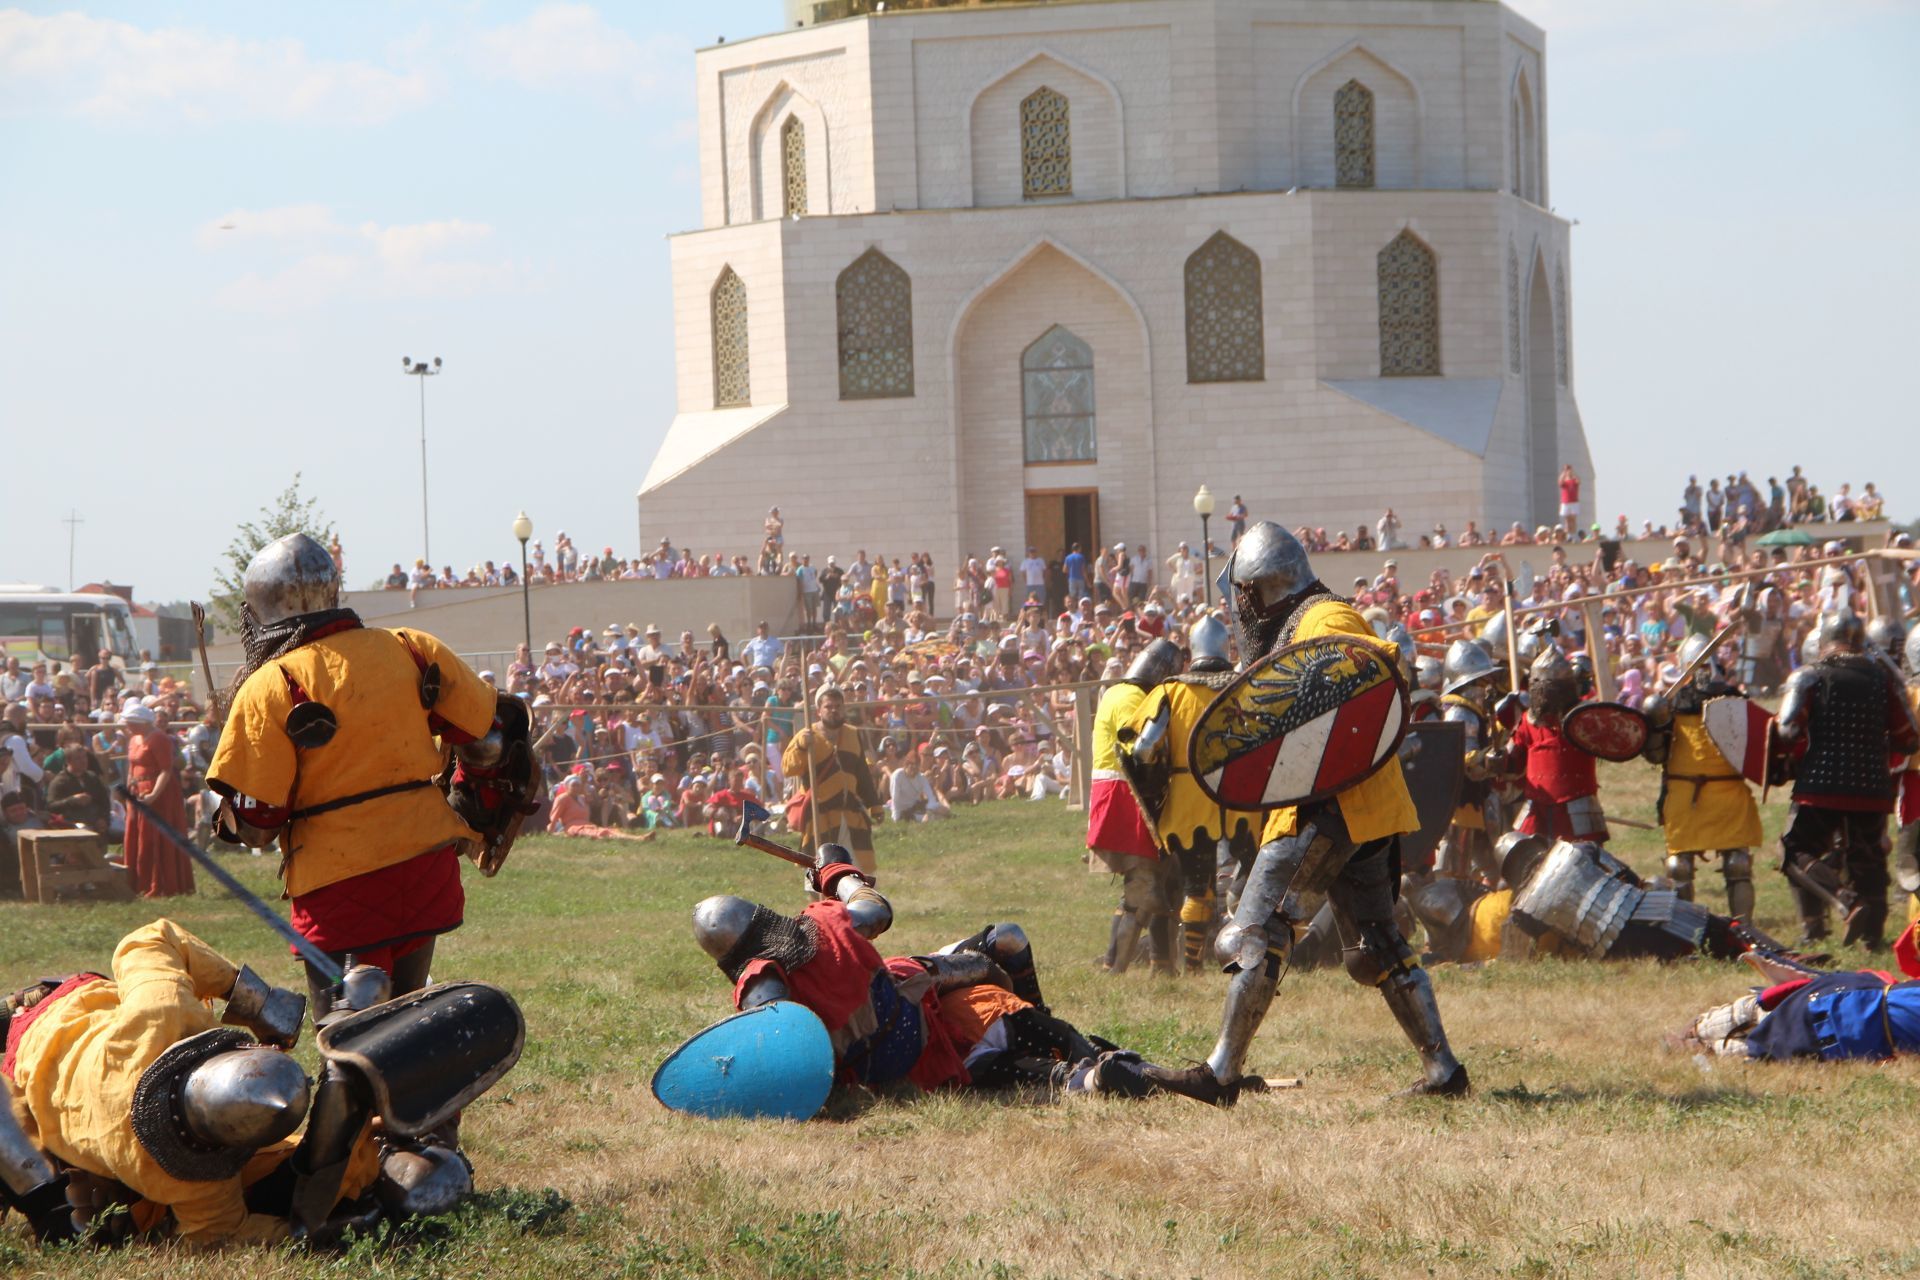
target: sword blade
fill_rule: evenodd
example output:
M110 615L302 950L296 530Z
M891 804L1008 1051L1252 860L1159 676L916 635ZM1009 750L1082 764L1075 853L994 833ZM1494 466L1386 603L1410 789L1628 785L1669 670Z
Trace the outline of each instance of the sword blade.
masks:
M133 794L130 788L123 785L116 789L130 809L142 817L171 844L191 857L235 898L257 915L285 940L310 964L332 982L337 983L344 977L341 967L330 957L302 935L207 853L170 826L149 806Z

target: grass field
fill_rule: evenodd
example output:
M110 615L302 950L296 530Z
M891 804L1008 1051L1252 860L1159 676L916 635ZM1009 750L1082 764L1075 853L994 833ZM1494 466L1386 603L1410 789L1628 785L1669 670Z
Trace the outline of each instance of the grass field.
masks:
M1287 977L1253 1055L1255 1070L1305 1076L1305 1087L1219 1112L1177 1099L1061 1104L984 1095L850 1100L808 1125L697 1122L660 1111L646 1089L651 1069L683 1038L727 1011L726 983L690 938L687 909L707 893L732 890L794 911L801 889L793 869L720 841L677 835L640 847L544 839L523 842L498 880L469 879L468 925L441 943L437 977L483 977L513 991L531 1024L521 1064L464 1123L483 1194L457 1217L335 1256L231 1252L208 1258L143 1248L109 1254L41 1254L13 1225L0 1229L0 1274L151 1277L805 1277L1888 1276L1920 1273L1909 1215L1920 1066L1702 1066L1658 1049L1659 1034L1744 989L1749 971L1699 962L1670 967L1544 962L1435 973L1449 1031L1478 1088L1466 1103L1385 1099L1414 1075L1416 1061L1379 999L1335 971ZM1114 888L1078 861L1080 819L1054 802L972 810L943 825L879 833L882 882L898 913L887 953L926 951L1000 918L1022 921L1034 939L1048 999L1062 1016L1165 1062L1205 1056L1216 1027L1223 982L1099 974ZM117 937L155 912L138 904L71 908L0 906L0 979L103 966ZM292 984L298 975L256 921L214 890L164 908L228 954ZM1622 816L1651 817L1651 769L1609 769L1602 794ZM1760 875L1760 925L1791 937L1790 901L1769 856ZM1623 831L1615 847L1644 872L1658 868L1656 836ZM271 893L271 860L232 859L252 886ZM1723 904L1717 872L1705 870L1703 899Z

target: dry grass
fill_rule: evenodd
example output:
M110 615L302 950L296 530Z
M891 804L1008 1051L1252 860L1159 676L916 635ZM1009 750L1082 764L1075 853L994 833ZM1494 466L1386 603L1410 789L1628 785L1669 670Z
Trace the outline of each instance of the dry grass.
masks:
M0 1230L0 1271L65 1276L752 1276L1679 1276L1903 1276L1920 1270L1906 1227L1912 1160L1905 1140L1920 1082L1916 1064L1708 1068L1659 1052L1658 1034L1745 986L1745 972L1715 965L1496 965L1435 975L1450 1031L1480 1090L1469 1103L1385 1101L1413 1072L1413 1058L1378 999L1335 972L1288 976L1254 1056L1260 1070L1306 1076L1306 1088L1219 1113L1177 1100L1067 1105L977 1095L843 1100L832 1119L796 1126L698 1122L660 1112L645 1088L650 1070L678 1041L725 1010L724 985L687 934L686 907L723 887L792 905L799 889L789 868L714 841L682 836L637 849L543 840L522 847L498 882L473 882L468 926L443 945L442 974L492 978L515 992L532 1023L526 1057L464 1127L486 1195L458 1219L337 1258L232 1253L205 1260L147 1248L100 1256L43 1256L11 1230ZM1165 1061L1204 1055L1217 1021L1221 982L1097 974L1113 889L1076 862L1076 819L1055 805L1004 804L939 827L881 833L882 880L900 910L891 950L926 950L996 919L1020 919L1034 936L1050 1001L1064 1016ZM141 907L42 909L0 908L0 973L25 975L100 963ZM263 934L232 903L207 896L172 906L177 918L256 967L279 964ZM1606 793L1620 814L1650 816L1650 770L1610 770ZM1786 890L1770 868L1760 873L1762 925L1791 929ZM1656 867L1654 836L1630 832L1617 846L1645 871ZM268 867L248 862L249 880L266 886ZM1719 900L1717 873L1705 873L1706 898ZM573 1205L556 1217L549 1187Z

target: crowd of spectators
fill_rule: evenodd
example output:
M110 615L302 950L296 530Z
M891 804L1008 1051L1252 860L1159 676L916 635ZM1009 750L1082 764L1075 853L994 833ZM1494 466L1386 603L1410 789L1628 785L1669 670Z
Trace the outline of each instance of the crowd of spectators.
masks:
M804 722L806 698L828 684L840 689L873 762L884 800L897 820L925 820L994 799L1055 797L1069 787L1089 702L1157 635L1179 642L1210 603L1202 554L1188 542L1163 559L1124 545L1016 558L998 546L957 566L942 600L931 554L813 559L787 552L778 509L768 513L762 562L737 567L794 574L804 607L804 636L782 639L763 623L742 643L713 626L669 640L657 627L575 628L483 677L532 706L549 783L566 793L555 823L618 832L678 828L728 833L749 799L776 811L801 780L781 776L782 751ZM1881 511L1873 485L1824 503L1796 470L1766 503L1737 474L1731 487L1700 490L1696 523L1690 484L1683 530L1660 561L1637 563L1613 539L1583 537L1572 518L1542 530L1511 529L1495 543L1468 521L1457 544L1489 549L1463 577L1438 568L1425 582L1404 582L1390 554L1378 573L1327 584L1352 598L1382 633L1403 623L1430 654L1501 612L1515 544L1548 548L1543 569L1521 573L1515 602L1571 649L1583 649L1590 601L1624 702L1634 703L1661 683L1681 640L1745 608L1749 623L1733 658L1756 688L1773 687L1799 662L1801 641L1839 592L1864 589L1858 566L1807 567L1842 545L1760 548L1729 534L1740 526L1870 520ZM105 792L125 777L129 735L155 730L172 739L190 813L203 830L212 808L199 783L218 735L216 718L146 656L123 671L102 656L92 663L7 664L0 677L7 727L0 735L0 787L12 827L24 818L122 826L116 804L80 819L95 789L60 775L97 775ZM539 555L541 580L578 580L591 574L562 533L552 559ZM683 573L735 571L663 544L650 562ZM1237 494L1227 524L1236 541L1251 516ZM1749 593L1729 573L1765 569ZM1311 550L1329 546L1316 529L1299 531ZM1399 532L1389 510L1381 520L1387 543ZM1910 576L1900 586L1910 607L1917 595Z

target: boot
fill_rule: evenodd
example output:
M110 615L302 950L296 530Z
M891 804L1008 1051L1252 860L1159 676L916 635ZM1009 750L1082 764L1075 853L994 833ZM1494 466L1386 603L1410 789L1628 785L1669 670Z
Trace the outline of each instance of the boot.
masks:
M1879 901L1863 900L1847 917L1843 939L1845 945L1859 944L1872 953L1883 950L1886 944L1884 935L1887 912L1887 906L1884 897Z
M1802 915L1802 932L1797 945L1806 947L1824 940L1828 937L1829 931L1828 922L1825 913L1817 915Z
M1109 946L1104 962L1105 971L1122 974L1129 966L1138 941L1139 926L1135 912L1120 908L1113 913Z
M1423 1078L1397 1096L1463 1096L1471 1090L1466 1068L1452 1054L1444 1030L1429 976L1424 969L1416 968L1407 973L1390 975L1381 987L1382 994L1403 1031L1416 1048L1423 1065Z
M1152 971L1155 976L1172 976L1178 973L1178 963L1174 943L1174 920L1164 912L1154 915L1147 928L1151 946Z
M1169 1069L1150 1063L1142 1063L1139 1068L1141 1075L1158 1089L1222 1108L1230 1108L1245 1094L1267 1092L1267 1082L1259 1076L1240 1076L1229 1082L1222 1082L1208 1066L1198 1065L1180 1070Z

